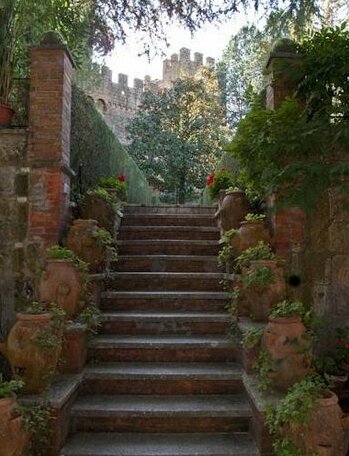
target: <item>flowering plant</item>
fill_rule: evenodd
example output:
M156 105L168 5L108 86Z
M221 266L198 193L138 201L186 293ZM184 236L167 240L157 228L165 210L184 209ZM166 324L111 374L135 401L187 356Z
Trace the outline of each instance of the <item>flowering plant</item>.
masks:
M99 187L106 188L110 188L117 189L125 191L127 186L126 182L126 178L124 173L120 173L117 177L113 176L109 177L104 177L100 178L99 183Z
M218 196L220 190L225 190L233 186L233 177L230 171L229 171L224 168L222 168L218 171L214 171L208 176L207 183L208 188L211 199L216 199Z

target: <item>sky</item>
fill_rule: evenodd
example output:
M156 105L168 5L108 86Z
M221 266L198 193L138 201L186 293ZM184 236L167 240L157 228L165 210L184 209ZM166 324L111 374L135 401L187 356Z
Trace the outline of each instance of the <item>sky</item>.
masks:
M165 55L152 56L150 63L147 56L137 56L143 50L141 37L134 33L128 39L125 45L118 44L110 56L105 59L106 65L113 70L113 80L116 81L118 73L123 73L129 75L129 85L132 85L133 78L138 78L143 79L145 75L149 75L154 79L162 79L162 61L167 57L174 53L178 53L180 48L185 47L191 49L193 58L193 52L201 52L204 56L204 62L206 57L212 57L218 60L229 41L230 37L238 31L241 27L249 22L257 20L253 12L250 11L248 14L242 13L235 14L231 20L221 24L215 23L208 24L201 29L193 36L185 29L175 24L167 28L166 34L168 41L171 45L167 48L164 44L160 46Z

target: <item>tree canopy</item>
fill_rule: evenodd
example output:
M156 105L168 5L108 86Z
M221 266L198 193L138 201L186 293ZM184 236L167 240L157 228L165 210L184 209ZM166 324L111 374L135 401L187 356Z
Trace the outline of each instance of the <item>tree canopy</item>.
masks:
M153 186L163 192L177 196L180 203L192 197L195 190L204 188L208 171L214 167L221 155L221 149L227 137L224 114L220 101L217 82L213 72L204 68L197 77L180 79L175 82L172 88L165 90L159 94L147 92L138 113L131 123L129 128L130 138L134 141L130 147L130 152Z

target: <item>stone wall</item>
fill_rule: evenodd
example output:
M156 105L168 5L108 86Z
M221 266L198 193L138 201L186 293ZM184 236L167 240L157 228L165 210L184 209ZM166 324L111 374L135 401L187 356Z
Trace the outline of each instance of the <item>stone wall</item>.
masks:
M151 80L150 76L145 76L144 80L138 79L134 79L133 86L129 86L128 76L124 74L118 74L118 82L113 82L112 70L104 66L100 82L95 88L86 90L87 94L94 100L98 109L103 116L106 122L120 141L122 145L128 145L130 142L128 138L126 129L142 100L144 91L149 90L155 93L172 86L173 82L180 77L189 76L194 76L199 69L204 66L203 55L199 53L194 53L194 61L190 56L191 51L186 48L182 48L178 54L173 54L170 59L163 60L163 75L162 80ZM213 67L215 63L214 58L208 57L206 60L205 66L209 67Z

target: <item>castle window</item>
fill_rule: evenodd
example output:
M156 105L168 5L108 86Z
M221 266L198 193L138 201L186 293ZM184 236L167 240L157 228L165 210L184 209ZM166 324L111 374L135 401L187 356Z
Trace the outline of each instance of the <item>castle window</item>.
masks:
M107 106L104 100L102 99L98 99L96 103L96 106L99 112L103 114L105 114L107 111Z

